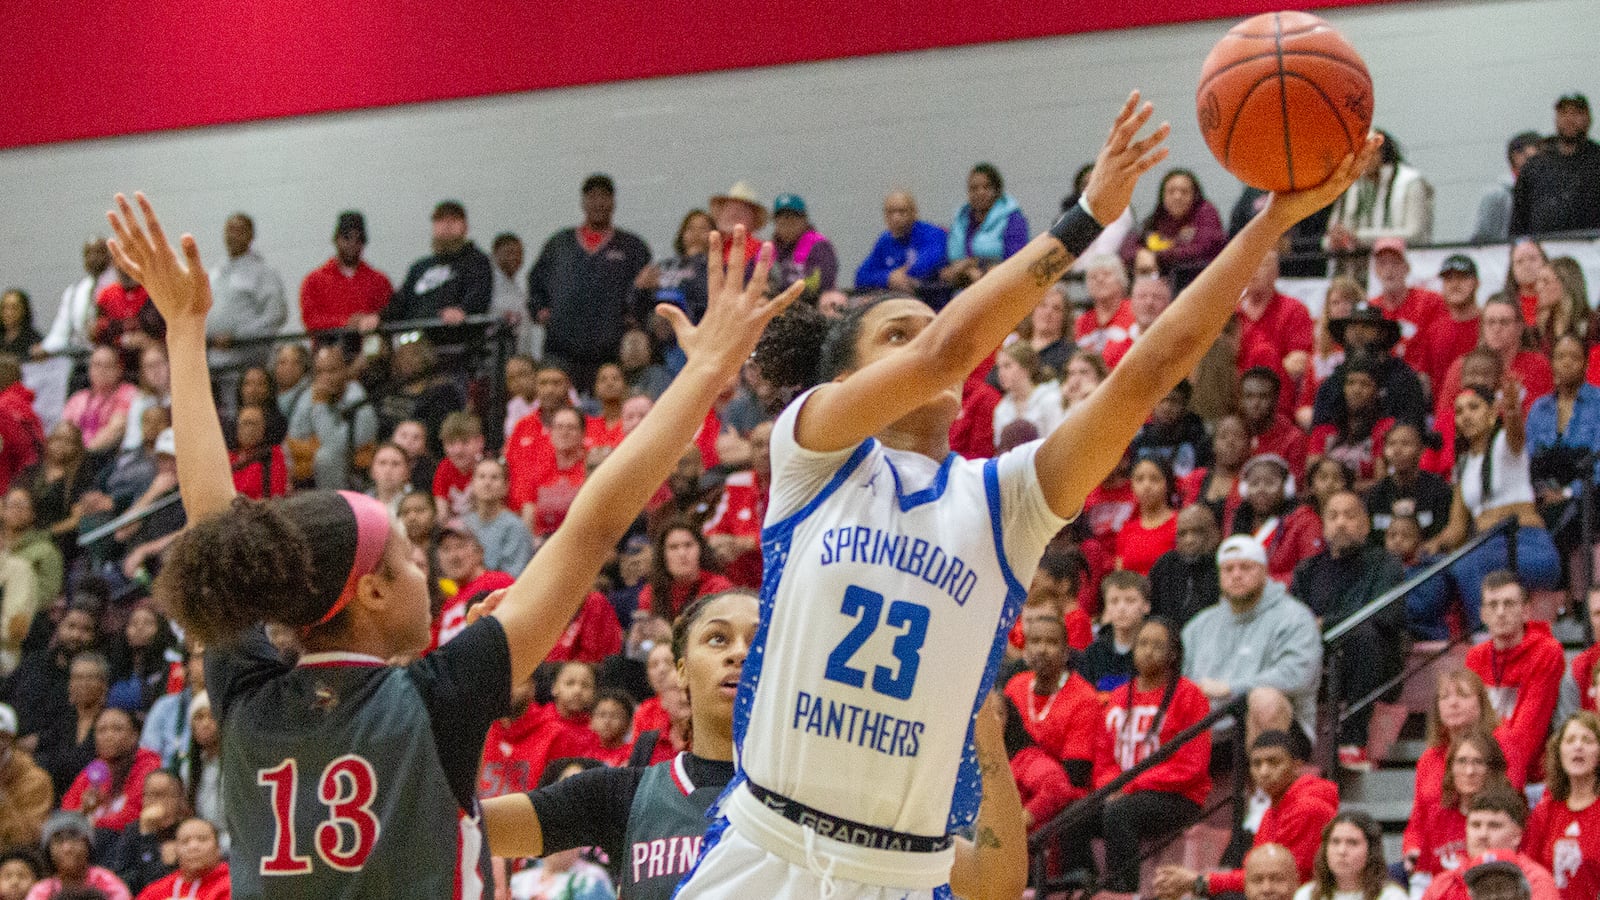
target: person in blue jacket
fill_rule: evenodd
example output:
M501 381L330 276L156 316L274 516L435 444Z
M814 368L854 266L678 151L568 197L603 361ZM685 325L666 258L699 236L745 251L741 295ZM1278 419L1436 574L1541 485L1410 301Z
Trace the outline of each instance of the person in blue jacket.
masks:
M854 285L857 290L888 289L920 294L926 290L939 287L938 274L947 261L945 230L933 224L918 220L915 200L908 191L897 190L888 194L884 201L884 217L886 228L856 272Z
M947 241L947 255L949 262L941 272L941 280L957 290L976 280L992 267L1020 250L1029 241L1029 225L1018 204L1004 189L1004 180L995 165L983 161L974 166L967 179L968 202L957 210Z

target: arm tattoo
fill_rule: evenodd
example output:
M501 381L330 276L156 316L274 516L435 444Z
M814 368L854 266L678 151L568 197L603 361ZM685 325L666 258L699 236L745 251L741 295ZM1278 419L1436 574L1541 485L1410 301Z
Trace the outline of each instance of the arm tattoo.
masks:
M982 826L975 832L974 842L979 849L1001 849L1002 843L993 829L987 826Z
M1040 287L1047 287L1055 281L1070 262L1071 256L1065 248L1059 246L1052 249L1044 256L1029 266L1028 272L1033 276L1036 285Z

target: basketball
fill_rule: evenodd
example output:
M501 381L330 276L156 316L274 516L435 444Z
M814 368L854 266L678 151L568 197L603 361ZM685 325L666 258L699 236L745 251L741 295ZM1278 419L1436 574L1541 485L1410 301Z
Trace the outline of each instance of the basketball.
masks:
M1270 192L1311 188L1325 181L1345 156L1360 149L1373 120L1373 86L1365 63L1348 41L1326 21L1314 15L1293 11L1261 14L1235 25L1213 48L1204 62L1197 94L1198 121L1209 148L1221 164L1244 183Z

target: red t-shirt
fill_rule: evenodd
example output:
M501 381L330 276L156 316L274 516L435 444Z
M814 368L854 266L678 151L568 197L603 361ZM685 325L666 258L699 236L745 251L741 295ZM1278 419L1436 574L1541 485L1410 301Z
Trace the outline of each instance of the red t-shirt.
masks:
M284 496L287 492L288 476L286 462L281 445L271 447L269 460L264 466L258 462L233 469L232 477L236 492L255 500L260 500L269 495L275 497ZM239 451L229 451L230 464L237 467L240 461Z
M1419 842L1414 848L1420 852L1416 864L1417 871L1433 875L1457 869L1466 857L1466 817L1458 808L1446 806L1436 800L1431 806L1414 810L1413 822L1408 822L1407 834L1411 834L1413 823Z
M534 518L533 533L538 536L549 536L559 527L582 486L586 476L586 461L581 453L569 467L561 468L555 454L551 453L541 458L531 473L531 481L522 481L514 491L521 503L532 502L534 506Z
M1025 728L1036 744L1057 760L1094 760L1098 728L1101 721L1099 697L1093 687L1080 675L1068 672L1068 679L1056 693L1045 696L1036 695L1033 690L1034 676L1032 672L1021 672L1011 678L1003 691L1022 715Z
M1563 802L1546 793L1529 817L1522 845L1523 850L1552 874L1562 900L1593 900L1600 892L1600 803L1591 804L1583 810L1575 813Z
M523 505L533 500L536 472L554 452L541 417L536 410L519 419L507 439L503 449L507 472L508 493L506 506L519 514Z
M1179 733L1203 719L1210 711L1209 701L1193 682L1180 677L1160 724L1159 732L1153 739L1150 733L1166 693L1166 685L1141 692L1132 681L1112 691L1108 696L1097 744L1094 771L1094 783L1097 789L1140 762ZM1121 789L1124 794L1146 791L1159 791L1181 795L1202 806L1211 791L1209 768L1211 745L1209 732L1184 744L1172 757L1139 776ZM1131 692L1132 723L1128 725Z
M161 758L154 751L137 747L129 773L122 783L118 794L104 799L90 816L93 826L98 829L120 832L128 825L138 822L141 814L144 782L149 773L161 768ZM61 800L60 807L64 810L77 811L83 809L83 794L90 787L86 766L75 778Z
M1398 307L1391 308L1386 304L1387 296L1381 293L1373 297L1370 302L1384 313L1385 317L1400 324L1401 339L1394 352L1395 357L1406 359L1410 344L1418 335L1424 333L1440 316L1449 317L1441 294L1418 287L1410 287Z
M760 535L766 508L766 490L757 484L754 472L747 470L730 474L727 478L719 502L704 526L704 532L707 536L720 534L755 539L756 546L725 565L725 574L731 582L742 587L760 588L763 566L760 545Z
M1101 322L1097 311L1092 307L1079 315L1075 322L1075 338L1078 347L1103 354L1108 342L1128 340L1129 330L1136 322L1131 309L1131 302L1124 297L1108 321Z
M470 507L470 499L468 493L472 478L471 470L463 471L446 456L439 464L435 471L431 495L446 500L452 515L463 515Z
M1593 679L1596 663L1600 658L1600 644L1596 644L1583 651L1572 659L1570 670L1573 679L1579 690L1580 708L1589 711L1595 711L1597 707Z
M614 608L600 592L590 592L546 658L546 662L562 662L572 660L590 663L598 663L607 657L621 652L623 644L623 633Z
M713 572L701 571L697 579L690 583L674 581L671 590L671 617L676 618L689 603L701 596L717 593L731 589L733 585L726 577ZM651 611L654 600L652 585L646 582L639 594L639 610Z
M614 424L608 425L602 416L591 416L586 418L585 448L604 447L610 447L614 448L620 444L624 436L620 418Z
M1412 343L1412 358L1407 361L1419 372L1427 376L1434 394L1433 399L1437 403L1444 380L1454 363L1477 346L1480 340L1481 316L1474 308L1474 317L1459 322L1448 313L1437 318L1429 328Z
M498 589L510 587L515 581L508 573L490 570L464 585L458 586L457 592L446 601L433 625L433 638L429 649L431 650L448 641L466 628L465 618L469 605L474 599Z
M1158 558L1175 547L1177 514L1171 513L1161 524L1148 528L1142 524L1141 516L1136 513L1130 516L1118 532L1115 541L1115 552L1122 568L1146 576Z
M1307 454L1307 434L1287 417L1278 414L1268 431L1251 437L1251 456L1270 453L1283 457L1289 464L1291 472L1297 480L1303 479Z
M1137 504L1130 482L1110 488L1103 483L1096 486L1085 499L1082 516L1094 540L1100 543L1108 556L1115 556L1117 533L1137 510Z
M1252 319L1242 307L1235 313L1240 326L1239 370L1243 371L1257 364L1267 365L1281 376L1286 376L1282 363L1284 358L1294 351L1312 352L1314 345L1314 324L1308 310L1298 299L1276 294L1264 307L1260 318Z
M392 283L383 273L360 261L352 274L346 275L337 258L331 258L322 266L309 273L302 282L300 296L302 320L307 331L315 331L344 327L352 316L359 313L377 314L386 307L393 293Z

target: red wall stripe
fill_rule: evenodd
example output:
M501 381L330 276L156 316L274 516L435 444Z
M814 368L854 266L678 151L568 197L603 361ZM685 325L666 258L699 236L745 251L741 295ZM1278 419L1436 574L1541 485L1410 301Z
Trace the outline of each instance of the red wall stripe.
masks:
M1278 7L1268 0L1188 0L1178 4L1139 0L789 0L789 10L776 3L614 0L451 0L442 3L419 0L186 0L5 0L0 25L8 44L0 63L6 86L0 110L0 148L391 105L1219 18L1237 18ZM1321 6L1361 5L1384 0L1322 0Z

